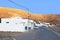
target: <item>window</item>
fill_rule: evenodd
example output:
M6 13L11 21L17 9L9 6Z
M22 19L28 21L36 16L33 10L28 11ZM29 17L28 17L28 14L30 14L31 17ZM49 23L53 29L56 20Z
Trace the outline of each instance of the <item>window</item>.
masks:
M27 26L26 25L25 30L27 30Z
M35 23L39 24L41 23L37 22Z
M30 30L31 30L31 27L27 28Z
M8 23L10 22L5 22Z
M0 24L1 22L1 17L0 19Z

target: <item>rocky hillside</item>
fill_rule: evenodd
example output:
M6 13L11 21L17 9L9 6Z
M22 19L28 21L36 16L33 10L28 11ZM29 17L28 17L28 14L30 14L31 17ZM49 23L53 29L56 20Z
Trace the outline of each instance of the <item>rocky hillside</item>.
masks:
M0 18L9 17L16 16L20 16L24 18L27 18L28 16L28 12L27 12L23 10L16 9L12 8L8 8L0 7Z
M16 9L12 8L8 8L0 7L0 18L3 18L15 16L20 16L24 18L27 18L32 19L36 21L49 22L55 24L60 24L60 14L35 14L29 13L23 10Z
M32 14L32 17L31 18L37 21L47 22L55 24L60 24L60 14Z

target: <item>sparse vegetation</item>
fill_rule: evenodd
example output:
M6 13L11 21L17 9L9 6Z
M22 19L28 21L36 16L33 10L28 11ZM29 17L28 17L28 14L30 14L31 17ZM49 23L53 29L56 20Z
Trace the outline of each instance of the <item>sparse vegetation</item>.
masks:
M30 12L30 16L29 19L34 19L32 20L37 21L48 22L52 24L60 24L60 14L31 14ZM10 17L15 16L20 16L24 18L28 18L29 15L28 12L25 11L12 8L8 8L0 7L0 18Z

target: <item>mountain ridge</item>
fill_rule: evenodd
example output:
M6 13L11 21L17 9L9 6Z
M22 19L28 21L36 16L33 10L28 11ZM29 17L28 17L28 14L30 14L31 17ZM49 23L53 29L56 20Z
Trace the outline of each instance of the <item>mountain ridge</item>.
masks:
M60 24L60 14L33 14L29 12L22 10L12 8L0 7L0 18L11 17L16 16L20 16L24 18L27 18L37 21L47 22L55 24Z

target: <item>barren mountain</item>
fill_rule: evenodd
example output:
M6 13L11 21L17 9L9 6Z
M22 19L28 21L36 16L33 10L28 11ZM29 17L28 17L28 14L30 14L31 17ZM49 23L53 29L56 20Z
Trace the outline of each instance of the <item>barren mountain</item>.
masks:
M39 21L52 23L55 24L60 24L60 14L32 14L32 19Z
M23 10L16 9L12 8L8 8L0 7L0 18L3 18L16 16L20 16L24 18L27 18L32 19L36 21L48 22L51 23L56 24L60 24L60 14L35 14L29 13Z
M27 12L23 10L16 9L12 8L8 8L0 7L0 18L4 17L2 18L9 17L16 16L20 16L24 18L27 18L28 16L28 12Z

